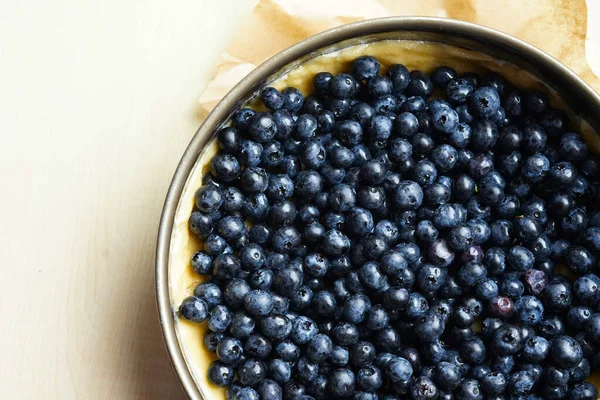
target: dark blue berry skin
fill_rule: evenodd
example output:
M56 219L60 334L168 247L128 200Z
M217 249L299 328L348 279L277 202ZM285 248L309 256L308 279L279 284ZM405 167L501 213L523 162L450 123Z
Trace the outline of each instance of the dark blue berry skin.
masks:
M281 93L276 89L272 87L268 87L263 90L261 94L262 101L265 106L266 107L274 111L279 109L283 107L284 103L284 99Z
M416 230L416 234L419 239L420 240L426 243L430 243L434 241L438 238L439 232L438 230L432 222L428 220L423 220L418 223Z
M257 167L260 163L263 150L263 146L259 143L249 140L242 141L239 153L237 156L241 165L248 167Z
M214 218L210 214L194 211L191 215L188 224L191 232L197 235L201 238L204 239L213 232L214 224Z
M223 202L223 195L220 189L213 185L206 185L198 189L195 194L195 204L197 209L205 213L211 213L219 209Z
M561 319L557 316L550 316L545 319L541 321L537 328L537 332L542 336L550 340L555 337L559 336L565 332L565 328L564 324Z
M384 374L394 383L403 382L408 382L413 375L413 368L409 361L404 358L400 357L394 357L385 365Z
M593 226L585 230L583 237L584 242L589 249L597 253L600 252L600 228L596 227L597 226ZM592 220L592 224L595 224L594 220Z
M522 396L530 392L533 387L535 383L534 377L530 373L526 371L520 371L512 374L509 378L507 387L507 391L512 394L518 396Z
M447 269L444 267L440 267L430 264L426 264L417 271L416 285L423 291L426 292L435 292L442 286L445 281L447 274Z
M230 385L234 378L235 373L233 367L224 363L220 361L214 361L210 366L208 370L208 377L211 382L216 385L222 387L226 387Z
M316 169L320 168L325 162L326 158L326 151L324 146L317 140L309 140L301 146L299 157L301 161L307 168Z
M295 179L295 193L301 197L309 199L315 197L322 190L323 184L323 180L321 176L315 171L311 170L304 170L297 175Z
M235 216L227 216L219 221L217 228L217 232L224 238L229 241L231 241L240 237L246 232L244 223L239 217Z
M567 133L563 135L562 134L559 146L559 152L561 156L565 159L569 161L579 161L583 160L586 156L588 151L587 146L580 136L576 134L572 133Z
M411 398L416 399L437 399L439 395L439 389L432 380L432 379L426 376L418 376L410 385L410 392Z
M583 352L578 342L570 336L558 336L551 341L550 356L553 362L560 368L572 368L578 365L581 361L583 357Z
M497 111L500 107L500 98L498 94L494 89L490 87L485 86L479 88L475 90L470 98L470 104L472 109L477 115L481 117L486 118L493 116Z
M202 299L208 308L208 310L212 310L217 305L221 304L222 296L221 290L218 286L213 283L209 282L201 282L194 290L194 295L200 299Z
M546 145L547 140L547 136L545 131L543 127L539 125L535 124L528 124L523 130L523 147L525 151L532 153L538 152L543 150Z
M314 362L321 362L325 360L330 354L332 350L332 342L328 335L321 334L317 334L311 339L306 348L306 357L310 360Z
M566 255L566 265L570 270L578 275L582 275L588 272L593 266L596 262L596 258L585 248L581 246L571 246Z
M349 397L355 390L356 384L356 378L354 374L351 370L347 369L337 369L331 373L327 380L327 390L334 396L341 398Z
M260 320L260 329L263 334L267 337L271 339L275 339L280 340L284 339L290 335L292 328L292 324L286 316L279 314L272 314L266 317L265 317Z
M298 89L292 87L288 87L281 92L284 98L284 108L290 112L295 113L299 111L302 107L304 99L301 93Z
M555 277L554 279L550 281L542 293L541 298L545 306L548 311L558 311L568 309L572 303L573 297L571 285L563 280Z
M326 94L329 89L330 82L333 78L332 74L328 72L318 72L313 78L313 86L316 92L320 94Z
M539 336L535 336L535 337L527 339L524 344L523 351L523 356L526 361L534 363L539 363L546 359L548 355L550 347L548 340L543 337Z
M195 273L202 275L207 275L211 273L212 269L212 264L213 258L208 254L202 251L198 251L192 256L191 261L191 266Z
M437 131L445 134L449 134L453 132L456 128L459 122L459 117L456 111L448 107L439 109L432 112L432 121L433 129Z
M366 80L378 75L380 68L380 64L378 60L374 57L370 56L362 56L355 59L352 64L352 76L356 79L361 81Z
M297 376L301 379L305 381L309 382L313 380L317 377L319 370L318 365L312 362L305 358L301 358L296 365L297 372Z
M210 312L208 318L208 326L210 330L217 333L221 333L225 332L228 327L231 323L232 319L231 313L227 307L223 305L216 305Z
M424 73L420 71L415 70L410 72L410 81L407 86L405 92L407 96L418 96L426 99L430 97L433 90L433 84L430 78Z
M597 275L593 274L588 274L578 278L575 282L573 286L573 291L575 296L580 303L590 306L597 306L600 302L600 294L598 290L600 286L600 279ZM573 309L568 312L570 312L576 309Z
M257 399L272 400L280 400L282 397L282 389L280 385L275 381L270 379L266 379L259 383L256 389Z
M305 311L310 305L312 300L313 294L312 290L308 286L304 285L296 290L290 297L290 309L297 311Z
M371 302L367 296L361 294L357 294L348 298L345 302L343 308L343 313L342 315L345 320L353 324L357 324L362 322L365 318L368 310L371 306Z
M374 76L368 79L367 86L367 91L369 95L374 98L382 97L391 94L393 90L393 86L392 81L388 77L382 76Z
M522 167L521 172L525 179L531 182L536 183L543 181L546 177L550 169L550 163L547 157L540 153L537 153L525 159Z
M344 234L337 230L331 230L325 233L323 247L326 253L332 256L339 256L347 253L350 247L350 240Z
M216 352L217 347L220 342L220 341L226 336L220 333L216 333L209 331L204 335L203 341L204 345L205 345L206 349L212 352Z
M243 130L247 129L252 118L256 112L249 108L243 108L236 113L234 117L234 124L238 129Z
M543 317L544 313L544 309L543 305L540 300L536 297L532 296L523 296L514 303L515 311L514 316L516 321L523 325L533 326L539 323Z
M220 361L226 364L234 364L238 362L241 358L244 352L244 350L240 341L236 339L228 337L224 337L219 343L216 349L216 354Z
M445 66L441 66L436 68L431 75L431 79L434 85L441 88L446 88L451 81L457 79L457 74L455 70L450 67Z
M256 289L249 292L246 296L244 301L245 303L245 309L251 314L257 316L264 316L268 314L272 310L273 306L273 302L272 297L270 293L264 290Z
M473 178L478 179L482 178L493 170L493 162L486 155L480 154L470 160L468 164L468 168L470 173Z
M470 144L473 150L480 151L486 151L491 149L495 145L499 135L498 130L495 124L488 120L484 120L475 124L473 128L472 135L470 140Z
M375 112L372 107L368 104L363 102L358 102L351 107L349 114L349 119L356 122L361 126L365 126L375 114Z
M455 78L447 82L446 89L446 94L449 102L456 105L463 104L468 100L469 96L473 93L474 89L473 84L469 81L465 79L461 78Z
M257 289L268 290L271 288L273 281L274 275L273 271L265 268L260 268L251 273L248 279L250 285L253 289Z
M568 394L568 400L592 400L598 398L598 392L594 385L588 382L581 382L583 383L578 383L573 386L570 390Z
M239 379L241 384L247 386L254 386L261 382L266 377L267 371L267 367L262 361L253 359L247 359L242 365L238 367Z
M179 308L179 314L185 319L191 322L199 323L204 321L208 315L208 307L205 302L205 301L200 298L193 296L185 298Z
M257 142L261 143L265 143L270 141L274 139L278 131L278 127L276 121L270 113L261 112L257 112L252 118L248 127L248 133L251 139Z
M351 97L355 94L356 90L356 82L354 78L349 74L341 73L332 78L329 85L329 91L331 95L339 99L343 99Z
M347 168L353 165L355 158L354 153L350 150L342 145L338 145L329 150L327 154L329 160L334 166L342 168Z
M495 353L502 356L515 354L520 351L523 345L523 340L521 330L514 325L506 324L497 329L492 335L490 345L491 350Z
M285 141L285 140L290 138L294 127L295 122L290 112L284 109L279 109L273 113L273 117L277 126L277 132L275 138L281 141Z
M394 133L404 138L411 138L418 132L419 128L419 122L417 118L413 113L409 112L403 112L399 114L394 122Z
M387 277L383 273L380 268L379 263L372 261L364 264L358 271L358 275L360 280L363 284L369 288L377 290L382 288L387 282Z
M560 224L562 231L568 235L577 235L581 234L585 231L587 227L589 222L588 218L586 214L583 210L579 208L575 208L569 212L566 216L561 219Z
M225 279L230 279L236 277L239 272L241 268L239 260L234 256L230 254L220 254L214 259L213 264L213 270L212 274L217 277Z
M258 359L265 360L271 353L272 349L272 345L270 341L264 337L258 334L251 334L246 340L244 346L244 355L250 357Z
M492 371L496 371L508 376L515 366L515 361L513 356L509 355L505 355L503 356L499 356L495 357L491 360L490 367Z
M422 203L423 199L423 192L420 186L416 182L410 181L403 181L397 186L395 194L395 201L397 206L402 210L414 210L418 208Z

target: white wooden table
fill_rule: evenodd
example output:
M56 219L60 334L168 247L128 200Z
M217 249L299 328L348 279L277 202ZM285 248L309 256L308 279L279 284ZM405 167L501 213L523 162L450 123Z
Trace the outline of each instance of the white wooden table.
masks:
M112 0L95 1L35 0L20 2L0 2L0 169L2 217L0 235L3 244L0 277L0 399L185 399L171 369L157 321L154 290L154 256L156 232L166 190L180 156L200 124L197 100L213 75L215 63L236 30L232 28L252 9L253 3L230 0L130 1Z
M254 1L219 0L141 1L103 0L34 0L18 2L5 0L0 3L0 170L2 217L0 224L1 253L0 290L0 399L185 399L169 363L157 322L154 291L154 248L159 216L170 178L184 149L200 123L197 100L213 74L214 65L243 18L252 9ZM600 24L594 22L595 36L600 37ZM600 6L589 10L599 17Z

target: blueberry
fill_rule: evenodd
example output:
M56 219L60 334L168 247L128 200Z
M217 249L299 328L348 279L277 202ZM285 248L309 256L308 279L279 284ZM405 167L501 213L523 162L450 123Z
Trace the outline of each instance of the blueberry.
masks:
M247 129L253 116L255 115L255 111L251 109L247 108L242 108L244 109L241 109L237 112L236 113L234 117L234 123L237 128L243 130Z
M288 87L282 91L282 93L284 100L284 108L289 111L294 113L298 111L302 108L303 102L304 100L301 92L297 89L292 87Z
M402 181L397 187L395 193L395 201L397 206L402 210L414 210L418 208L422 203L423 199L423 193L422 189L416 182L410 181Z
M352 75L358 80L364 80L369 79L376 76L379 72L380 68L380 64L378 60L374 57L370 56L362 56L355 59L352 64Z
M569 336L557 336L551 342L550 355L554 363L558 366L564 368L572 368L578 365L581 361L583 357L582 348L576 340Z
M437 239L430 244L428 250L427 256L431 263L438 266L445 267L449 266L453 262L455 257L455 253L451 249L447 241L443 239Z
M581 382L583 383L578 383L574 385L571 389L568 394L568 400L592 400L598 398L598 392L594 385L588 382Z
M473 92L470 98L470 104L473 111L479 116L485 118L490 117L499 109L500 105L500 98L498 92L491 87L484 86L477 89Z
M294 362L298 360L300 356L300 348L296 345L290 340L285 340L278 343L275 348L275 355L280 358L284 361L290 362Z
M321 176L316 172L312 170L306 170L299 172L295 179L295 193L301 197L306 198L312 198L316 196L322 189L323 185L323 181Z
M560 279L556 279L550 281L544 290L541 295L541 299L545 307L550 311L559 311L568 309L572 303L572 291L570 283L568 283Z
M523 343L522 335L520 329L514 325L506 324L498 328L492 335L490 343L491 350L497 354L502 356L515 354L522 349Z
M361 323L365 319L367 312L371 305L371 303L368 297L359 293L348 298L345 302L343 308L343 318L347 321L351 323L356 324Z
M219 278L230 279L236 277L240 270L240 263L238 259L234 256L230 254L220 254L214 259L213 264L213 268L212 275Z
M333 256L339 256L343 254L347 253L350 247L350 240L341 232L337 230L330 230L325 233L323 247L326 253Z
M597 306L600 302L600 279L597 275L593 274L588 274L578 278L573 285L573 289L575 297L583 304L591 306Z
M530 392L533 387L535 383L534 377L530 373L526 371L518 371L511 375L508 381L507 390L512 394L517 396L521 396L525 395Z
M274 111L282 108L284 104L284 100L283 96L277 89L272 87L268 87L263 90L261 94L262 101L265 106L266 107Z
M334 396L341 398L349 397L355 391L356 383L356 378L354 374L350 369L341 368L332 372L332 374L328 377L327 382L327 390Z
M267 367L262 361L253 359L248 359L241 365L238 368L239 379L241 384L247 386L255 386L265 379L267 372Z
M235 372L232 366L226 364L220 361L214 361L210 366L208 370L208 377L211 382L217 386L226 387L230 385L234 378L234 374Z
M183 300L183 301L179 308L179 314L185 319L191 322L199 323L203 321L207 318L208 314L208 307L204 300L200 298L194 296L190 296Z
M433 399L437 399L439 395L439 390L431 378L424 376L419 376L411 383L410 388L410 394L413 399L421 399L426 400Z

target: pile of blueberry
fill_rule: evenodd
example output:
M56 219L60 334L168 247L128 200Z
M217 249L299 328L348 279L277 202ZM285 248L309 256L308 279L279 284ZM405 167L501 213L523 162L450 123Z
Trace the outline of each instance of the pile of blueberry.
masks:
M204 345L218 357L207 373L213 383L227 388L227 400L422 399L548 399L597 400L597 389L585 380L600 364L600 229L600 164L579 135L568 131L566 115L549 107L547 95L536 91L522 92L493 72L481 77L440 66L430 75L395 64L383 76L377 58L364 56L354 60L350 74L321 72L313 77L314 93L306 98L295 88L263 90L262 100L269 113L243 109L236 113L232 125L217 132L220 151L210 162L211 171L195 195L195 208L188 226L204 242L204 250L193 255L191 265L196 273L208 276L180 306L180 316L190 321L209 323Z

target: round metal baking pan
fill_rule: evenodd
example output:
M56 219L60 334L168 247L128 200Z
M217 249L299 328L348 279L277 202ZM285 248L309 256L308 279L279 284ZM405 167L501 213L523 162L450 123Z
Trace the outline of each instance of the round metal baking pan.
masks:
M206 399L188 367L176 331L174 307L171 300L169 285L169 255L176 211L186 183L202 150L220 126L226 123L232 114L251 99L265 85L311 58L359 44L392 39L442 43L490 55L499 60L514 64L538 77L559 94L573 112L591 125L596 132L600 132L600 96L578 76L558 61L542 51L518 39L498 31L473 24L449 19L421 17L395 17L363 21L338 27L313 36L275 55L254 70L234 87L218 104L197 131L183 155L172 180L165 201L159 228L156 253L156 289L160 321L167 349L174 369L187 395L194 400Z

